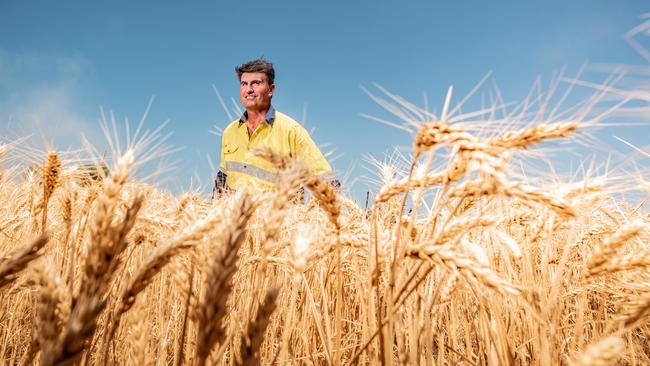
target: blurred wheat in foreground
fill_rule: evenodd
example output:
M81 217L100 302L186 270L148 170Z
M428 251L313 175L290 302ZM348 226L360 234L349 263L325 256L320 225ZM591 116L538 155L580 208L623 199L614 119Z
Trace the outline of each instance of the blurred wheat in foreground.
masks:
M584 122L584 109L565 119L553 121L541 114L511 114L507 119L486 118L477 126L449 113L449 97L439 119L402 102L394 111L427 121L411 125L415 137L410 164L401 178L390 165L380 167L386 176L372 206L366 211L289 159L264 150L257 152L282 168L276 191L263 194L239 192L210 201L188 193L178 197L128 178L138 159L134 145L116 157L108 175L101 168L65 161L55 150L41 156L41 171L15 165L0 172L0 254L0 364L179 365L232 364L282 364L563 365L650 364L650 246L650 219L624 202L605 176L553 184L515 173L512 165L521 166L539 143L549 140L574 141ZM303 203L294 196L301 186L309 189L313 198ZM2 156L16 147L10 144L0 148Z

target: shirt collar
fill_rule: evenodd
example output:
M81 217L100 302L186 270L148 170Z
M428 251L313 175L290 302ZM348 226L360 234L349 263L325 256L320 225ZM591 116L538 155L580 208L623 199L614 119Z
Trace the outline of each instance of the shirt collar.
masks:
M265 121L272 127L275 119L276 111L272 105L271 105L265 116ZM239 120L239 126L240 126L244 123L246 123L248 119L248 114L246 110L242 115Z

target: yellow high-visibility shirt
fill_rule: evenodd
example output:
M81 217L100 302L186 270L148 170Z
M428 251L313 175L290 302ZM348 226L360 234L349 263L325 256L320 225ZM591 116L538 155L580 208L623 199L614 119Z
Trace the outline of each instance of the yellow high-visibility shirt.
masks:
M277 180L279 170L266 160L251 153L257 147L266 147L277 153L297 159L315 174L327 176L323 179L333 179L332 170L329 164L307 132L301 125L287 115L276 111L271 107L266 116L265 121L261 122L253 134L249 137L246 122L247 114L229 124L223 132L222 136L220 170L227 175L226 184L231 189L237 190L247 187L260 191L270 190Z

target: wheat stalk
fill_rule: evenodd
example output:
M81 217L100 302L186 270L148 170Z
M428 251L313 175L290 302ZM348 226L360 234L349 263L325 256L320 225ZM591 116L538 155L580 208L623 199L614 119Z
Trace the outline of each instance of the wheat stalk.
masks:
M69 317L69 304L67 300L68 292L65 288L62 280L51 261L46 259L34 266L34 271L33 276L37 291L36 295L37 299L36 312L37 312L36 331L33 336L32 347L24 364L30 363L33 356L40 349L44 358L52 352L56 346L58 336L62 330L64 321Z
M270 322L270 318L277 308L276 300L278 295L278 289L269 289L264 299L258 308L256 317L249 322L246 328L243 339L241 341L240 351L241 363L238 358L234 364L248 366L259 365L261 360L260 355L260 350L266 330Z
M247 194L242 194L228 220L229 224L219 236L219 254L211 260L205 277L204 292L196 307L196 316L198 320L197 348L196 353L198 366L204 365L214 345L222 341L226 335L222 323L226 313L226 304L232 290L232 278L237 269L238 251L246 236L246 226L255 208L251 198Z
M620 337L615 336L611 336L591 344L583 351L581 355L571 362L570 365L575 366L605 366L610 365L620 357L624 349L625 343Z
M73 299L73 308L69 319L66 324L55 349L43 363L47 365L75 363L79 360L89 341L93 338L96 330L98 316L104 310L106 303L107 289L121 261L119 257L126 247L126 236L130 231L143 204L144 196L136 196L132 204L127 209L122 220L114 221L114 217L119 206L119 195L126 180L133 160L133 151L129 151L117 161L115 170L98 199L98 208L95 214L91 235L92 241L85 267L79 295Z
M59 183L61 170L61 163L56 152L54 151L48 151L46 160L44 164L42 173L43 177L43 188L42 211L42 219L41 226L42 230L45 230L47 220L48 204L52 194Z
M0 289L16 279L18 273L22 271L30 262L42 255L41 248L43 248L49 239L48 235L44 233L29 244L18 248L12 252L0 259Z
M600 245L599 245L594 248L594 252L587 265L591 273L598 273L598 267L603 266L620 247L647 227L647 223L638 221L628 223L612 234Z

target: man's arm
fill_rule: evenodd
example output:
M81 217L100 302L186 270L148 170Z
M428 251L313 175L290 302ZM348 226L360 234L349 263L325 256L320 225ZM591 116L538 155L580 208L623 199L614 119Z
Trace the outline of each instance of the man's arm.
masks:
M220 169L215 177L212 198L214 198L219 196L225 192L228 188L226 182L227 179L226 166L224 158L224 151L223 134L222 136L221 146L220 161Z
M215 178L214 182L213 193L212 198L218 197L222 194L228 190L228 188L226 184L227 174L220 170Z
M304 128L300 127L296 131L296 135L295 139L296 143L296 157L312 171L335 188L340 188L341 185L334 175L330 165L318 147L311 138L308 133Z

